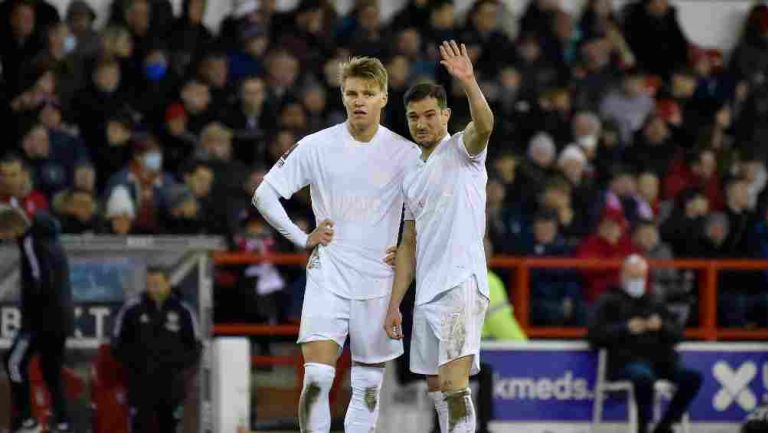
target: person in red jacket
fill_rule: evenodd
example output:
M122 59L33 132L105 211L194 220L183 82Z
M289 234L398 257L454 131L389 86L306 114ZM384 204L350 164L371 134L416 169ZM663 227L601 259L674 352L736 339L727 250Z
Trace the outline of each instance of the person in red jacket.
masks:
M722 185L717 172L717 162L715 152L710 149L701 149L688 152L685 156L672 163L668 173L663 182L664 198L668 200L673 200L677 198L678 194L691 187L701 188L709 202L710 209L717 211L725 209L725 202Z
M39 210L48 210L49 206L47 198L43 194L38 191L33 189L31 181L31 174L21 158L21 157L13 153L9 153L0 158L0 204L7 204L11 206L23 209L28 216L33 217Z
M628 223L620 209L606 208L603 212L595 232L584 239L577 248L575 257L585 259L621 259L634 252L635 250L628 232ZM591 303L612 286L618 284L619 278L619 269L583 269L582 274L584 281L584 290L587 302Z

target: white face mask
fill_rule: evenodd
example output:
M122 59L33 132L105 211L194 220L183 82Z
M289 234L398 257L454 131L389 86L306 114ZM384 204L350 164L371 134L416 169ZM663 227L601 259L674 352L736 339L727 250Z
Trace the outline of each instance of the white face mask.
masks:
M152 151L144 155L143 160L143 164L145 169L156 172L160 171L162 164L162 153Z
M66 36L64 43L64 50L66 54L68 54L72 52L76 49L77 45L77 40L75 36L71 34L70 34Z
M638 298L642 297L645 293L646 285L645 279L641 278L631 279L624 280L623 284L623 288L625 292L629 295L634 298Z

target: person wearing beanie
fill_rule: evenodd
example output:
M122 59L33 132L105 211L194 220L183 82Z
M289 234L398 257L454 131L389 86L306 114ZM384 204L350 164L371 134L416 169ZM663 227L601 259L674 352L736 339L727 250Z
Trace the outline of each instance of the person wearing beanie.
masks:
M126 235L131 233L134 220L135 220L135 206L128 190L127 186L119 185L113 189L107 201L105 216L107 223L106 232L121 235Z

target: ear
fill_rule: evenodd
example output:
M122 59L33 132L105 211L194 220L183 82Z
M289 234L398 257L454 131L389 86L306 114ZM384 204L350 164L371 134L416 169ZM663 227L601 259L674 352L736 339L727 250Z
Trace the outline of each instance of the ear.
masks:
M447 123L450 119L452 112L450 108L446 107L445 109L442 109L442 113L445 118L445 119Z
M388 101L388 92L384 90L383 94L381 107L382 109L387 105Z

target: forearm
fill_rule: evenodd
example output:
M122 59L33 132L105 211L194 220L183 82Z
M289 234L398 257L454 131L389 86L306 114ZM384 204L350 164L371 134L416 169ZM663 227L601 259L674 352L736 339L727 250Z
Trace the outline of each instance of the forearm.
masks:
M478 135L486 137L490 135L493 129L494 119L493 113L485 97L484 96L477 80L474 78L463 83L462 85L469 103L471 117L475 130Z
M395 274L389 307L391 309L398 309L413 280L415 272L415 249L412 245L401 243L396 254L395 267Z
M308 235L291 220L280 202L278 193L266 182L262 182L254 194L252 203L264 217L268 223L278 231L282 235L300 248L306 248Z

